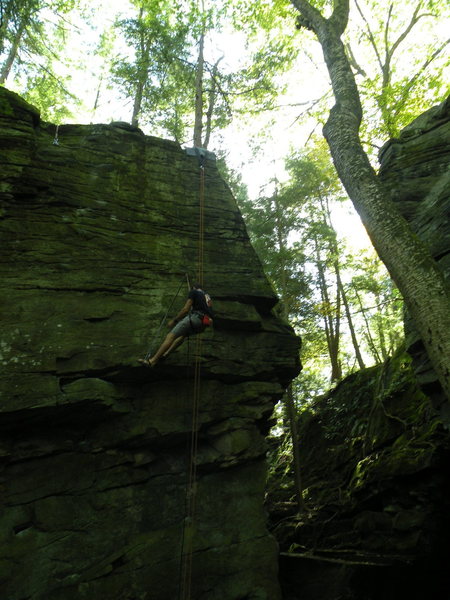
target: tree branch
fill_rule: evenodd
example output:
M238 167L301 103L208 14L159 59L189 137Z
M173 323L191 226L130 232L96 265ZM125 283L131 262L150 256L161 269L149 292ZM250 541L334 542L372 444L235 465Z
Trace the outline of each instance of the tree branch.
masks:
M344 32L348 24L349 12L349 0L334 0L333 12L329 20L331 25L335 28L340 37Z
M62 91L69 97L75 100L78 100L77 96L69 91L64 85L61 81L61 78L56 75L43 64L39 64L38 67L48 74L51 78L55 80ZM28 55L31 60L33 61L37 60L35 56L27 51L27 49L23 49L23 52Z
M344 44L349 61L352 67L355 71L356 73L361 75L365 78L367 76L366 72L360 66L356 60L356 59L353 53L350 43L346 43Z
M383 62L379 53L378 48L376 44L375 39L367 19L360 6L358 0L355 0L355 4L360 15L366 25L367 33L368 38L373 48L378 62L382 71L383 69Z
M427 68L433 61L443 50L446 46L450 44L450 37L422 64L420 69L411 77L405 86L403 86L401 96L396 103L395 110L393 110L394 114L397 115L403 107L405 102L407 99L411 90L414 86L421 73L427 69Z
M425 14L421 15L417 15L420 9L420 3L419 1L411 18L410 22L406 28L403 32L397 39L394 43L389 53L389 59L391 59L394 53L403 40L405 39L415 25L422 16L425 16Z
M323 100L330 97L332 92L329 90L319 98L311 102L309 108L298 115L294 120L289 126L289 128L293 126L298 120L304 116L309 114L316 105ZM308 137L311 137L312 133L311 135Z
M390 22L392 15L393 8L393 4L391 3L389 7L384 34L385 52L385 66L389 61L389 32Z
M291 2L300 14L297 18L297 24L299 29L303 27L316 33L319 24L323 24L326 20L319 11L319 10L313 7L308 1L304 0L291 0Z
M82 31L81 27L80 27L72 22L68 19L62 14L56 11L52 13L52 16L56 16L59 20L63 21L71 27L71 28L76 30L80 32ZM62 26L59 22L55 22L49 18L46 18L45 21L55 26L59 29L65 30L64 26Z
M219 93L222 97L224 101L228 115L231 116L232 114L231 103L230 105L229 97L230 93L228 92L222 87L220 79L217 75L218 75L218 63L222 60L223 56L222 56L213 67L211 71L209 64L208 63L206 67L210 74L213 81L213 84L217 89ZM243 95L248 92L242 92Z

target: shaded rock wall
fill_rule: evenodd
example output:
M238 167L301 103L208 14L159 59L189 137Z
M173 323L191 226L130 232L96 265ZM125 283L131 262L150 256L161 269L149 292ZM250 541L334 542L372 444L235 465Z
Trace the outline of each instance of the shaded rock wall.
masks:
M447 593L447 542L450 531L450 477L448 471L450 448L448 436L437 413L418 385L410 358L405 352L400 352L384 365L363 370L347 378L334 390L303 415L300 426L300 452L307 510L300 518L289 520L289 506L278 500L271 508L271 526L281 544L281 574L286 600L372 600L426 598L437 600Z
M428 246L432 254L450 280L450 96L446 101L424 113L403 130L398 138L389 141L382 149L380 156L381 167L379 175L391 197L410 224L413 230ZM414 358L416 373L425 391L431 395L435 404L440 410L444 420L450 427L450 405L440 392L440 387L427 357L412 320L406 314L405 322L408 350Z
M265 436L273 406L298 370L298 341L290 328L272 313L277 300L263 274L230 191L220 177L212 159L205 163L205 286L214 298L215 330L204 332L200 348L191 340L153 371L139 366L136 359L146 351L162 317L181 285L171 316L185 303L185 271L194 279L197 266L199 207L199 162L174 143L150 137L125 124L59 126L59 145L53 144L55 126L41 122L38 113L17 96L0 87L0 257L2 328L0 348L0 458L0 587L2 600L37 600L171 600L179 596L182 544L186 512L186 490L192 420L194 357L199 355L202 373L198 438L196 508L193 541L192 598L206 600L279 599L275 542L266 529L262 500L265 481Z

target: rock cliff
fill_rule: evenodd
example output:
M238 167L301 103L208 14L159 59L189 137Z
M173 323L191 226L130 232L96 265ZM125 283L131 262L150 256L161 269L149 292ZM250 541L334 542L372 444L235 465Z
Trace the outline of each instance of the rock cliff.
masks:
M409 222L413 230L428 246L432 254L450 281L450 96L446 101L424 113L403 130L398 138L390 140L382 149L380 155L380 171L379 175L392 199ZM413 356L416 374L423 389L432 397L434 405L438 408L444 421L450 427L450 405L440 391L440 387L427 357L412 320L406 314L405 323L408 351Z
M37 112L17 96L0 87L0 231L2 331L0 349L0 426L1 432L0 587L2 600L172 600L179 597L207 600L275 600L280 597L277 575L277 545L266 529L263 496L265 481L265 438L273 406L299 368L298 341L290 328L273 313L277 300L252 249L237 207L212 158L204 160L204 285L214 299L215 328L183 346L154 370L139 366L136 359L161 340L156 336L163 315L174 300L172 317L186 297L185 272L195 279L198 252L200 179L199 159L174 143L147 136L126 124L56 126L42 122ZM199 412L195 425L197 483L187 492L193 410L195 361L201 368ZM187 522L186 507L196 495L194 519Z
M275 481L276 492L272 494L271 522L281 547L281 576L286 600L417 600L421 599L440 600L447 595L447 542L450 531L450 480L448 469L450 441L437 412L419 387L408 354L400 352L383 365L366 369L350 376L303 414L300 425L300 453L307 511L299 517L293 517L291 507Z

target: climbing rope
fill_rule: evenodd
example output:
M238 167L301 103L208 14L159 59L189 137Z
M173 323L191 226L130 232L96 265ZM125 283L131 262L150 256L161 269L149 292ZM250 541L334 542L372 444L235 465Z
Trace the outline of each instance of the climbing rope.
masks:
M205 172L203 162L200 162L200 178L199 201L199 225L198 248L198 280L199 284L203 287L204 281L203 282L204 268L204 207L205 185Z
M171 302L167 310L162 319L156 332L151 340L147 354L145 356L145 360L148 360L152 354L152 350L155 341L159 336L161 329L166 321L169 313L170 312L175 301L178 296L182 286L183 286L185 280L184 276L178 288L176 293L173 297ZM185 276L189 287L189 279L187 273Z
M188 478L185 501L185 518L183 530L181 554L179 600L191 600L193 556L193 544L195 529L195 519L197 488L197 461L199 426L199 411L201 395L201 354L202 340L200 334L196 338L193 390L193 403ZM197 278L199 283L203 288L204 254L204 192L205 188L203 159L200 164L199 209L198 258Z
M201 345L202 341L199 335L196 339L194 374L193 408L192 417L192 424L190 444L188 475L188 481L186 489L185 508L185 519L183 531L182 553L181 560L181 569L180 600L191 600L193 556L193 546L195 530L195 520L197 493L197 460L199 425L200 389L201 374L200 363Z

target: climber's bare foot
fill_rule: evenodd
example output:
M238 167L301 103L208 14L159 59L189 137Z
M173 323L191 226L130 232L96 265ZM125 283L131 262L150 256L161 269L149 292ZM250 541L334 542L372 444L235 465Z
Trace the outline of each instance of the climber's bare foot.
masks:
M152 368L157 364L157 361L152 361L149 359L138 359L138 363L139 362L147 367Z

